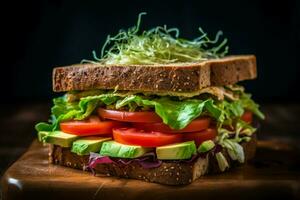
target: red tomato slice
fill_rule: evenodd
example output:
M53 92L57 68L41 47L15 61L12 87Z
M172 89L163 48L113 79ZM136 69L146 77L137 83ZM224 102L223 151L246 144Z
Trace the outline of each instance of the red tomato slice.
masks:
M184 142L185 141L190 141L194 140L197 146L197 147L203 142L207 140L211 140L215 139L215 138L217 134L217 130L213 128L209 128L200 132L184 133L182 133Z
M182 142L182 134L179 133L171 134L159 132L148 132L141 130L140 130L133 128L119 128L117 129L113 129L113 136L114 140L118 142L123 144L134 145L139 145L145 147L154 147L166 145L176 143Z
M241 117L242 120L250 124L252 123L253 119L253 113L249 111L245 111L243 115Z
M100 117L106 119L110 119L118 121L133 122L160 122L163 120L154 112L131 112L125 111L111 110L100 108L97 110Z
M135 128L147 131L155 131L167 133L175 133L194 132L201 131L206 129L209 127L211 119L209 118L199 118L194 120L184 128L180 130L171 129L169 126L163 123L133 123L133 127L135 127Z
M105 135L110 134L112 133L112 129L115 128L124 127L124 123L119 122L115 121L101 121L97 116L96 119L93 115L93 117L90 117L90 119L83 121L72 121L64 122L60 123L60 128L63 132L81 136L100 135Z

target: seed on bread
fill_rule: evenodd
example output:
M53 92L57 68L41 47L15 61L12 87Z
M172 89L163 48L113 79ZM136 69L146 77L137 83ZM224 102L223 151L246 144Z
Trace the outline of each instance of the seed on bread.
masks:
M77 90L102 89L113 89L119 84L119 90L142 91L149 91L166 92L170 91L177 92L196 92L202 88L221 85L233 84L239 81L256 78L256 58L252 55L245 55L243 56L230 56L219 59L213 59L198 63L183 63L179 64L153 65L106 65L87 63L89 64L81 64L64 67L58 67L53 69L53 90L57 92Z

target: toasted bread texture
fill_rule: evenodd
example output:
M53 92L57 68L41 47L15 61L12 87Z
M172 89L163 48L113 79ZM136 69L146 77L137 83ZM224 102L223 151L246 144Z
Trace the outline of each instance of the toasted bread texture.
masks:
M214 156L209 154L205 157L200 157L195 161L190 163L184 162L164 161L158 168L145 169L137 163L133 162L127 165L120 166L113 163L111 164L99 164L96 166L95 173L107 176L114 176L124 178L135 179L169 185L186 185L197 179L204 174L221 173L217 161ZM78 169L86 169L89 160L89 156L80 156L71 152L69 148L65 148L55 145L50 148L49 158L51 163L57 164ZM249 142L241 144L244 149L246 162L250 160L254 157L256 149L256 135L254 134ZM226 158L231 168L239 164L236 161L231 160L226 150L223 150L223 154Z
M219 59L212 59L198 63L181 63L162 65L107 65L87 63L88 64L80 64L63 67L54 68L53 73L53 91L58 92L77 90L104 89L106 90L113 89L134 91L153 92L157 92L161 93L166 92L196 92L203 88L210 86L220 86L234 84L239 81L256 78L256 57L253 55L241 55L237 56L230 56Z

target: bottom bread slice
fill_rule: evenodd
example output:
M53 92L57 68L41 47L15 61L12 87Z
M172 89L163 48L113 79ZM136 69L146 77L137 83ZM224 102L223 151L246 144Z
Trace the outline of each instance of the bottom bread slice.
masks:
M219 173L221 172L218 166L217 161L214 156L208 154L205 158L200 157L194 161L189 163L185 162L167 161L163 161L160 167L148 169L143 168L140 164L133 162L127 165L118 165L114 163L106 164L98 164L94 170L95 174L102 174L108 176L115 176L123 178L136 179L169 185L183 185L188 184L197 179L204 174ZM51 163L78 169L86 170L86 166L88 166L89 156L80 156L70 151L70 148L64 148L53 144L50 149L49 158ZM254 157L256 149L256 135L254 134L249 142L241 144L244 149L246 162L250 160ZM226 158L231 168L239 164L229 158L227 151L223 150L222 153Z

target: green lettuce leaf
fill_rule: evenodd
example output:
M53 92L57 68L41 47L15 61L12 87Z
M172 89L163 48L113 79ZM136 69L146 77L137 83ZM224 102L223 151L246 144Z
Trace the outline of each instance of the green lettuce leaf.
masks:
M91 96L83 98L79 102L69 102L67 101L65 96L56 98L54 99L53 100L54 105L51 110L52 113L50 122L52 124L48 124L44 122L38 123L34 128L38 131L54 131L59 129L59 123L63 121L72 120L70 119L79 120L83 120L92 114L92 113L99 105L99 103L104 103L108 105L114 103L118 98L117 96L110 93L109 94L105 94L97 96Z
M255 114L258 118L263 119L261 120L265 119L265 117L263 113L259 110L259 105L254 102L251 98L251 94L243 93L242 94L239 101L240 101L242 106L246 109L250 111Z
M154 107L156 113L162 118L163 122L169 126L174 129L181 129L185 127L193 120L198 117L202 114L204 110L214 113L220 112L217 107L212 106L209 110L205 108L208 106L206 105L210 106L214 103L212 99L208 99L204 101L199 99L188 99L180 101L171 100L169 97L163 97L155 99L150 100L141 98L141 96L133 95L126 97L122 100L117 101L116 107L117 109L127 105L129 105L133 102L139 106L143 106L144 105Z
M233 140L227 139L225 139L222 146L226 148L228 153L232 160L237 160L241 163L244 163L245 159L244 151L242 146L237 142Z
M156 113L160 116L164 123L175 129L182 129L188 125L194 119L202 115L206 115L210 116L216 120L220 126L223 124L227 124L231 125L233 120L238 118L243 114L245 109L252 111L257 115L262 118L265 116L258 110L258 105L251 100L250 95L244 94L241 96L243 97L236 101L229 101L225 100L221 101L217 101L210 98L204 100L197 98L182 99L182 100L175 97L152 97L136 94L126 95L115 92L107 92L99 95L83 97L77 102L68 102L66 96L55 98L53 101L54 105L51 110L52 114L50 124L44 123L43 122L36 125L36 131L51 131L58 130L60 122L73 119L76 120L83 120L92 114L97 107L105 105L112 105L117 109L124 107L128 107L130 111L134 111L139 107L149 107L154 109Z
M46 131L44 132L49 132L53 130L54 128L53 124L50 124L45 122L41 122L35 125L35 130L36 128L37 132Z
M219 167L222 172L229 168L229 165L226 159L222 153L223 152L219 152L215 154L217 161Z

